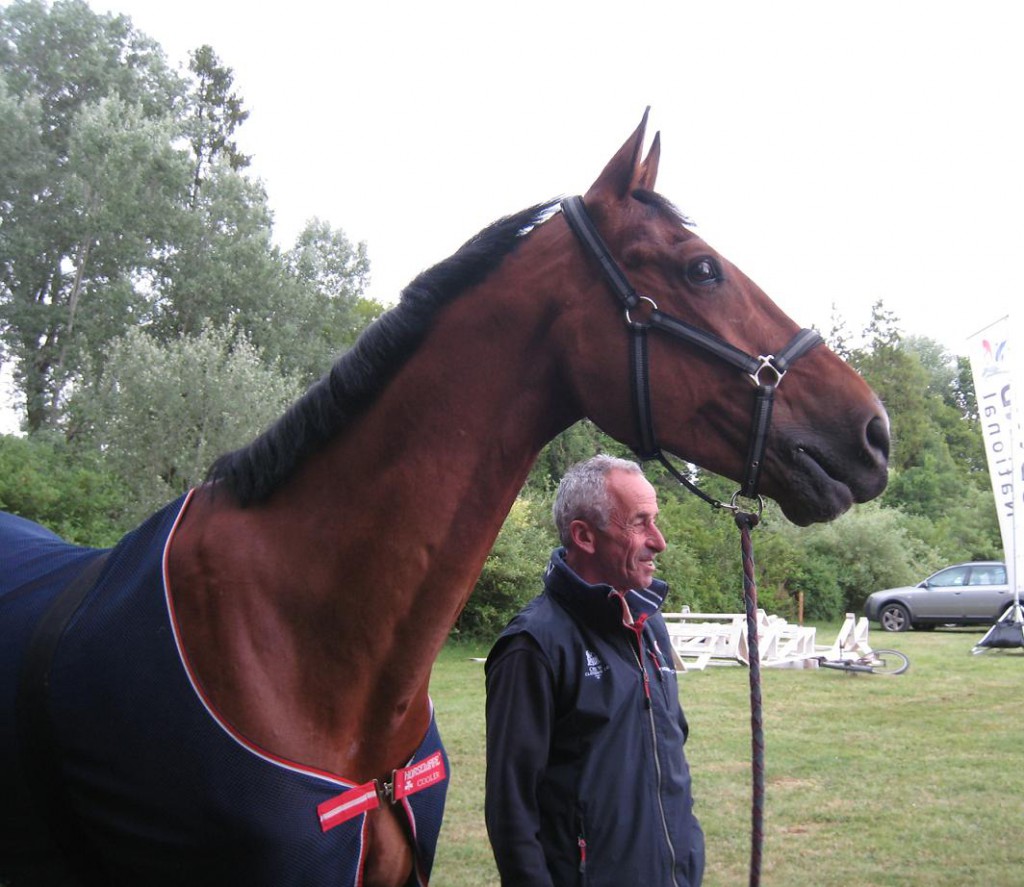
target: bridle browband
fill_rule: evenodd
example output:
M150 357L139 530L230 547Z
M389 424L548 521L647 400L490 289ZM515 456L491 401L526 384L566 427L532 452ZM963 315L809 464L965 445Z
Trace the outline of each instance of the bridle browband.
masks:
M771 419L775 392L792 363L824 341L815 330L801 329L777 355L750 355L718 337L661 311L653 299L636 291L625 276L592 222L581 197L573 196L561 201L561 209L571 229L587 253L599 266L605 279L623 306L627 326L631 333L630 358L634 405L641 446L635 451L642 461L658 459L674 477L687 488L715 507L736 510L738 497L758 500L759 513L762 506L758 491L759 482ZM742 486L729 504L715 500L694 484L671 464L657 441L652 414L647 335L648 329L655 329L696 347L733 366L745 374L756 387L751 435ZM643 307L644 319L633 317Z

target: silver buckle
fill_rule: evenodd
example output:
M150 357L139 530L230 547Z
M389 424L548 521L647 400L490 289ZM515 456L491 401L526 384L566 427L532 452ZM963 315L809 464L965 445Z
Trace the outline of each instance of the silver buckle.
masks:
M779 371L774 363L775 355L758 355L759 366L752 372L747 375L755 386L760 386L764 385L771 388L777 388L787 371ZM771 371L775 376L774 382L767 383L762 381L760 377L761 373L766 369Z
M630 312L631 310L628 306L625 310L625 318L628 326L632 327L645 329L650 327L650 323L641 321L633 321ZM649 297L644 295L638 295L637 306L641 302L646 302L651 307L647 311L648 317L651 313L659 311L657 303Z

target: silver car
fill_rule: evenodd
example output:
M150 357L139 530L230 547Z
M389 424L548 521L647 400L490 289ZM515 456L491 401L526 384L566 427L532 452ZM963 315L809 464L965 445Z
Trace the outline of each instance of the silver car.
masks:
M894 632L944 625L992 624L1013 604L1013 594L1007 583L1006 569L1002 562L986 561L960 564L940 570L915 586L878 591L869 595L865 604L865 614L870 621L877 621L885 631Z

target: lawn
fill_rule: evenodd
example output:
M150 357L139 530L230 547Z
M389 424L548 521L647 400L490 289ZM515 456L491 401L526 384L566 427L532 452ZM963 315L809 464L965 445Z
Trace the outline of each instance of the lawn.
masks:
M1019 650L969 654L984 629L947 629L891 635L872 628L871 645L901 649L912 659L910 671L897 677L854 676L828 670L764 670L763 675L767 761L766 833L762 882L766 887L914 887L1015 886L1024 884L1024 706L1024 655ZM704 887L732 887L746 883L749 852L749 713L747 672L741 667L716 667L681 675L681 696L692 728L687 750L693 772L697 811L706 832L708 863ZM471 659L486 654L485 649L450 643L434 668L431 690L452 766L452 784L432 882L439 887L489 887L498 883L483 824L484 737L484 665ZM832 642L838 626L818 628L818 643Z

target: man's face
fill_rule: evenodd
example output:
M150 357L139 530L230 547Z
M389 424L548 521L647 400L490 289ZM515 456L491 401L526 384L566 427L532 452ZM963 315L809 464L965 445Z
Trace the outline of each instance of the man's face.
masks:
M656 494L653 487L642 475L613 469L606 477L607 488L612 505L609 523L604 530L593 528L594 548L590 565L591 581L605 582L620 591L648 588L655 575L655 556L666 549L666 542L656 524L658 509Z

